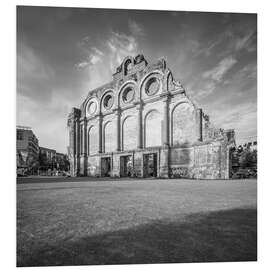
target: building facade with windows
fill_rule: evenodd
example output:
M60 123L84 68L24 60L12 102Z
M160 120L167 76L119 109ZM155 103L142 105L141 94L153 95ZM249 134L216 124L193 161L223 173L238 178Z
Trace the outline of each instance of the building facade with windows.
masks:
M55 149L52 149L44 147L39 147L40 156L41 155L45 157L48 162L55 162L56 160L56 155L57 153Z
M37 138L34 133L30 127L21 126L17 126L16 129L16 144L17 168L24 167L26 168L31 166L33 164L38 161L39 151L38 139Z
M48 169L48 168L52 169L56 168L55 169L67 170L67 167L69 167L69 164L67 155L62 153L57 152L55 149L52 149L44 147L39 147L40 163L41 166L44 170L44 168Z
M135 57L126 57L112 76L112 81L96 89L90 91L80 108L73 108L68 117L69 141L68 152L70 163L71 175L123 177L127 176L136 177L158 177L169 178L174 177L200 179L229 179L230 163L230 149L234 143L234 130L225 131L212 126L208 116L194 104L179 81L175 80L164 59L159 60L155 63L149 65L142 54Z

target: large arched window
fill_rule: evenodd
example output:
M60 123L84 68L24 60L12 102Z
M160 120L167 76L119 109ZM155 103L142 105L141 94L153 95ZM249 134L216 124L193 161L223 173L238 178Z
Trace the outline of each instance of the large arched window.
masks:
M175 145L179 145L187 143L191 143L195 141L196 139L196 130L194 109L193 106L188 103L179 103L174 109L172 113L172 144Z
M145 147L158 146L162 145L162 114L159 112L155 110L153 110L148 113L145 118L144 131L145 137L144 135L145 143Z
M88 155L96 154L98 151L98 143L99 145L98 138L98 130L96 126L92 126L92 128L91 126L88 132Z
M128 150L135 149L137 146L137 132L136 120L134 116L128 116L124 121L122 127L122 146L123 150Z
M114 126L112 121L108 121L104 126L104 134L103 138L104 152L111 152L116 150L116 144L117 140L116 135L116 127Z

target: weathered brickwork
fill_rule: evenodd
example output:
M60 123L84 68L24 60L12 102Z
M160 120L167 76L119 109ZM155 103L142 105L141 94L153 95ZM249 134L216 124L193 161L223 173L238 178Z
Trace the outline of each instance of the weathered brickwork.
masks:
M90 92L79 109L74 108L68 117L69 137L69 154L72 175L104 176L119 177L123 176L140 177L184 178L201 179L228 179L230 167L229 154L230 148L234 143L234 132L230 130L229 132L213 127L207 115L191 101L181 83L173 78L172 74L163 58L150 66L142 54L134 57L126 57L113 76L112 81Z

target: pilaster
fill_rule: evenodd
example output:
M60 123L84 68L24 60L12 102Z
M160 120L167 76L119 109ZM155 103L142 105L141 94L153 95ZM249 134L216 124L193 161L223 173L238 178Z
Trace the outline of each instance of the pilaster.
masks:
M116 116L116 141L117 139L116 146L116 151L121 151L121 110L120 108L116 108L114 111Z
M137 102L139 103L136 103L136 108L138 112L137 113L137 122L138 120L137 125L138 125L137 142L137 147L138 149L142 149L143 147L142 139L143 135L142 128L143 123L142 122L142 116L143 104L141 102Z
M98 118L98 124L99 122L98 129L98 138L99 138L98 142L99 146L98 148L98 152L101 153L103 152L103 145L102 140L103 142L102 138L103 140L103 132L102 128L103 118L102 114L99 114L97 120Z
M165 95L161 95L164 97L163 104L164 102L164 108L163 123L164 133L163 140L163 144L164 146L168 146L170 145L169 138L169 120L170 122L169 115L169 110L170 96L167 92Z

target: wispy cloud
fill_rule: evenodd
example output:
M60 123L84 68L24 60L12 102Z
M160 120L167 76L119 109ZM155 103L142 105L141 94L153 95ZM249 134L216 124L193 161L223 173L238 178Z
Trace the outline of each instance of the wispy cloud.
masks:
M100 62L101 62L101 57L97 54L90 54L87 59L88 60L83 60L83 61L76 64L75 65L76 68L81 69L85 68L89 66L92 66Z
M197 48L199 49L193 54L193 58L198 56L203 55L207 57L211 55L211 54L217 45L218 46L226 37L226 33L223 33L223 35L220 35L214 39L210 41L208 41L206 45L201 48Z
M51 66L47 65L35 51L24 43L20 43L18 47L17 54L17 91L25 96L30 96L33 98L40 100L47 100L50 98L52 90L51 83L55 75L55 73Z
M97 55L102 56L105 54L99 49L95 47L92 47L92 49Z
M89 66L89 62L87 61L81 61L83 62L76 63L75 66L76 68L81 69L85 68L85 67Z
M228 71L237 63L237 60L231 56L229 56L220 61L217 66L216 66L210 70L207 71L202 74L202 77L205 78L211 79L216 82L220 82Z
M247 137L251 135L256 137L257 133L257 103L253 102L238 104L238 106L234 107L227 105L227 110L224 106L224 113L220 113L220 109L217 109L211 112L212 117L215 125L227 129L233 128L236 132L236 137L238 141Z
M78 43L79 48L80 48L85 56L84 59L74 65L78 69L83 69L87 67L95 65L100 62L102 61L102 57L104 56L104 52L94 46L91 46L91 40L89 36L85 36L85 37L81 39Z
M103 63L103 60L106 59L106 67L109 63L109 72L114 72L117 66L122 62L124 58L128 55L134 56L138 51L138 42L135 36L142 35L144 33L141 27L134 21L129 21L129 25L131 32L135 35L130 35L114 31L110 31L108 36L106 40L97 48L96 46L92 46L93 40L91 40L90 36L86 36L79 41L78 44L79 48L87 55L82 60L75 64L76 69L84 69L88 67L91 67L101 62Z
M222 32L213 39L209 41L205 44L201 44L197 51L193 54L193 58L203 55L209 57L214 51L218 47L223 50L219 54L225 56L227 55L236 54L242 51L252 52L256 51L257 47L256 42L257 37L257 33L256 29L250 29L246 30L246 28L240 29L232 29L229 27Z
M256 50L256 46L255 46L254 42L253 42L256 37L256 31L252 30L246 33L241 37L236 37L234 47L235 50L238 51L244 49L245 49L250 52Z
M145 36L146 34L144 29L142 25L133 20L129 20L128 22L128 26L130 31L133 36Z
M135 55L138 51L138 43L135 37L134 36L116 32L111 32L111 34L108 40L107 41L107 45L109 49L109 53L110 65L111 71L114 72L116 68L123 60L127 55L135 56Z
M223 79L227 73L237 62L237 60L231 56L230 56L223 59L215 66L211 69L204 72L202 74L200 78L197 78L192 82L189 85L192 96L193 95L194 99L198 101L214 93L218 92L221 87L219 87L227 81Z
M224 83L225 84L232 84L236 85L238 83L244 84L249 81L256 83L257 79L257 67L256 63L252 62L238 70L237 70L229 80L225 80Z

